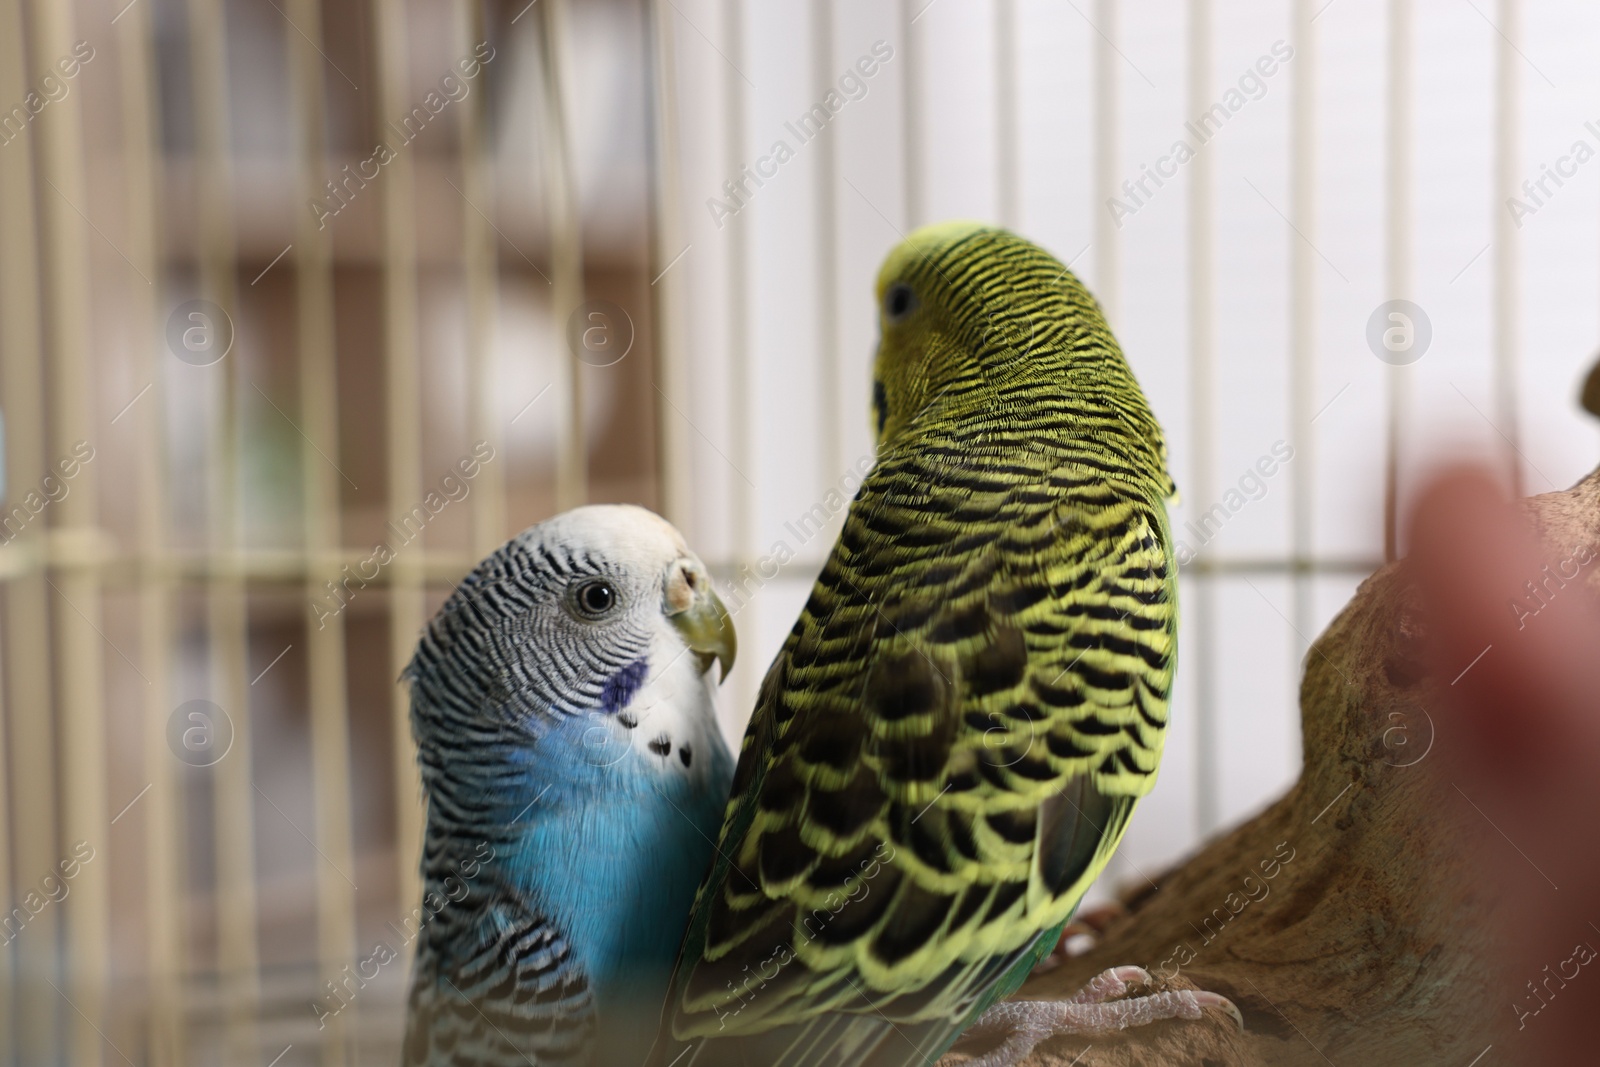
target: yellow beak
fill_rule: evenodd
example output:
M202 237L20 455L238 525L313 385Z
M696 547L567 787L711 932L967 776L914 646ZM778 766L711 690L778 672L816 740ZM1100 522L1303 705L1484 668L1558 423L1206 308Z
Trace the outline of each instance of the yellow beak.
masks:
M720 681L725 681L734 663L737 649L736 633L730 615L712 587L709 577L697 561L681 560L669 572L664 591L665 608L668 619L681 635L687 646L699 659L702 673L709 671L713 660L721 663Z

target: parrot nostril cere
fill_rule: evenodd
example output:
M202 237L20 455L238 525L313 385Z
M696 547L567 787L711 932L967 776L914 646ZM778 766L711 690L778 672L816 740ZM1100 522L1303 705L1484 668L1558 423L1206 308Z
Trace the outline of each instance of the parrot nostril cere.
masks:
M695 577L692 570L684 564L678 564L672 571L665 588L665 599L670 612L681 612L687 610L693 603L695 595Z

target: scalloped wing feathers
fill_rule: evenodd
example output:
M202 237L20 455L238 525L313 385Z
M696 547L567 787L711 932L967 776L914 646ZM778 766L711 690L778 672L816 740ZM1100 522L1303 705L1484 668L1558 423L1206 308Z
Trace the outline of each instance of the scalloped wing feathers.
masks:
M895 1065L932 1062L987 1005L1013 991L1047 950L1117 846L1137 799L1152 789L1167 722L1176 643L1176 576L1163 501L1171 492L1160 434L1093 301L1053 258L1009 235L963 229L911 267L959 293L1017 273L1055 287L1032 310L1037 372L985 372L985 354L919 373L956 399L891 423L885 453L863 484L810 598L764 682L744 741L714 865L698 895L652 1062L661 1065ZM948 341L928 340L927 353L947 351ZM1007 301L1030 290L1007 284Z

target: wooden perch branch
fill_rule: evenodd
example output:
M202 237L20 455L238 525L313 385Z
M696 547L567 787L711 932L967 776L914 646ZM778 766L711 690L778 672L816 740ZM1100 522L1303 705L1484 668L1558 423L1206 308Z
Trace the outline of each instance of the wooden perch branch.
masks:
M1244 1013L1245 1033L1217 1011L1196 1022L1166 1022L1103 1038L1047 1040L1026 1062L1031 1067L1152 1067L1181 1064L1367 1067L1390 1064L1470 1064L1492 1043L1503 1049L1514 1040L1516 983L1499 978L1496 906L1460 829L1474 802L1450 782L1444 759L1429 759L1443 699L1422 665L1426 630L1402 560L1375 573L1310 649L1301 689L1304 770L1293 788L1263 813L1208 844L1195 856L1124 899L1129 912L1113 920L1092 950L1030 980L1020 997L1064 999L1106 967L1137 963L1154 974L1157 988L1202 988L1229 996ZM1600 540L1599 471L1569 490L1529 499L1524 506L1546 546L1563 554ZM1582 579L1600 592L1600 567Z

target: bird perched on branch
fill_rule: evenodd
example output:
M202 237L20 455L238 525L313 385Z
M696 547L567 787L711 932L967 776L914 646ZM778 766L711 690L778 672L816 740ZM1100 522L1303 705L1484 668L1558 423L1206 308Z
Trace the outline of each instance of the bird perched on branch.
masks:
M852 503L840 538L763 685L743 745L713 867L697 898L651 1062L658 1067L930 1064L974 1023L1000 1040L984 1065L1012 1064L1051 1032L1110 1029L1171 1016L1196 1018L1215 995L1185 993L1116 1000L1144 977L1135 967L1108 971L1068 1003L1001 1003L1047 952L1120 841L1137 800L1152 788L1165 734L1175 658L1177 583L1164 501L1173 494L1161 432L1093 297L1055 257L1010 233L965 222L923 228L889 254L877 281L881 336L873 379L879 459Z
M484 560L461 584L426 628L404 677L411 683L412 720L427 801L423 899L403 1058L405 1065L570 1065L639 1062L644 1056L696 888L707 868L734 764L715 722L709 671L714 659L727 671L736 652L733 626L701 563L672 526L641 507L595 506L570 511L521 533Z

